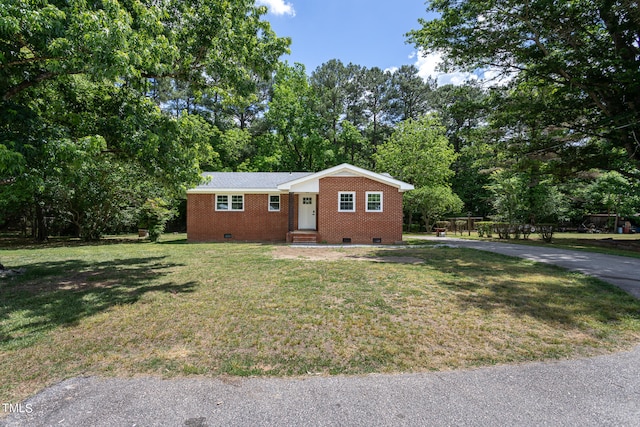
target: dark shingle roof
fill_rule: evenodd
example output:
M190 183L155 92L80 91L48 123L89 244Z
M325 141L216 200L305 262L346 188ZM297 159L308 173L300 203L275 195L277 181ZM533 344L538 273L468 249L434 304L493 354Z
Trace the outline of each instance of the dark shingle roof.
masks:
M210 177L209 181L196 187L194 190L230 189L277 190L277 185L301 178L313 174L310 172L206 172L202 174L206 180Z

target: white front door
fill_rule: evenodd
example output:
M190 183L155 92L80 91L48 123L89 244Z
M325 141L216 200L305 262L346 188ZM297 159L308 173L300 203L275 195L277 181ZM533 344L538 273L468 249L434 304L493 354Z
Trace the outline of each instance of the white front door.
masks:
M298 225L298 229L305 230L316 230L316 194L308 194L302 193L299 194Z

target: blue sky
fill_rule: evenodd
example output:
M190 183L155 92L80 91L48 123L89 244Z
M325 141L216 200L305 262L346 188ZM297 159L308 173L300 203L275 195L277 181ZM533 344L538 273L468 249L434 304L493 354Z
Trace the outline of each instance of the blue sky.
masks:
M282 58L292 63L297 62L304 64L308 74L330 59L339 59L345 64L352 63L370 68L376 66L384 70L392 70L403 65L414 64L420 69L420 74L424 79L428 76L437 77L440 84L452 83L461 84L464 80L477 77L467 73L444 74L436 72L436 66L439 61L439 54L423 55L411 45L407 44L405 34L410 30L419 28L418 18L429 18L424 0L396 0L392 2L388 0L256 0L257 4L265 5L270 9L266 18L278 36L287 36L292 39L291 54Z
M424 0L397 0L393 2L386 0L257 0L257 4L266 4L270 11L266 18L279 36L287 36L292 38L291 55L284 58L291 62L299 62L304 64L309 72L330 59L337 58L346 64L350 62L368 67L378 66L382 69L388 69L415 62L415 58L409 58L411 54L415 55L415 48L405 43L405 33L419 26L418 18L427 16Z

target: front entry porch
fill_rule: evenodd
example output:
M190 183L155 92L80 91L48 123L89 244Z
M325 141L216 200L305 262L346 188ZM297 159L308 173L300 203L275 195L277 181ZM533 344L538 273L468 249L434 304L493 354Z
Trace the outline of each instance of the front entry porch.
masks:
M286 236L287 243L316 243L320 240L317 228L317 193L302 192L297 194L289 193L289 230Z
M318 242L320 236L318 232L313 230L298 230L292 231L287 233L287 242L295 244L298 243L303 243L314 244Z

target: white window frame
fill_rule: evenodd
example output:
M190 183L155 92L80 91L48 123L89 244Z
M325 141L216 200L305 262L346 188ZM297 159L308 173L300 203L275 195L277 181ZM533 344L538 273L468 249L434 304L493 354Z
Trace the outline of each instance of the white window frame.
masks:
M234 194L235 195L231 195L231 200L230 209L233 211L244 211L244 195L240 195ZM234 202L234 200L232 200L236 197L240 197L240 202L242 207L238 209L233 207L234 203L237 203L239 202Z
M216 194L215 197L215 210L218 211L228 211L230 206L229 205L229 195L223 194ZM226 208L219 208L219 204L226 204ZM224 202L220 201L220 197L221 198L224 197L225 201Z
M237 212L244 211L245 202L244 201L244 194L216 194L215 203L215 211L233 211ZM233 197L241 197L242 209L233 209ZM223 196L226 200L227 209L219 209L219 203L218 198Z
M279 212L281 209L281 196L278 194L272 194L268 195L268 211L273 212ZM277 204L278 208L276 209L272 208L272 203L271 198L273 197L277 197L278 199Z
M383 212L383 192L379 191L373 191L369 192L366 192L366 201L365 208L366 212ZM377 210L373 209L369 209L369 202L370 204L369 197L371 195L379 195L380 199L379 203L381 208Z
M343 192L338 192L338 212L355 212L356 210L356 192L351 191L347 192ZM351 209L342 209L342 195L350 195L352 196L352 200L353 208Z

